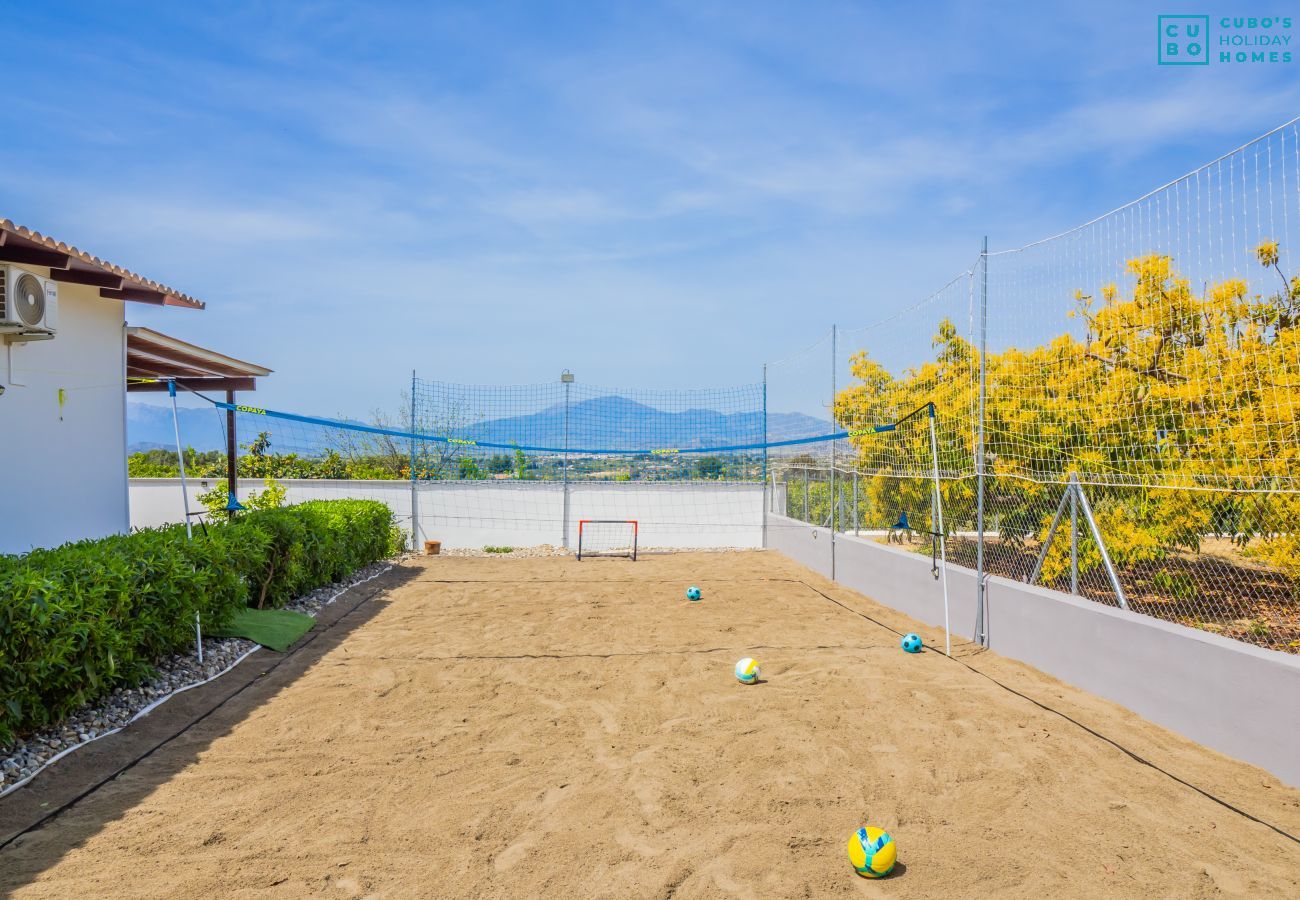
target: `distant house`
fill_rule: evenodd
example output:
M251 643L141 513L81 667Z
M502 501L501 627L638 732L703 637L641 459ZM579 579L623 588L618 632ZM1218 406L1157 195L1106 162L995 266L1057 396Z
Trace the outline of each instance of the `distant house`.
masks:
M18 553L80 539L127 531L130 522L127 473L126 394L129 379L133 389L165 389L168 378L226 391L255 389L255 376L270 374L268 369L217 354L149 330L128 328L125 317L129 302L202 310L203 302L7 220L0 222L0 553Z

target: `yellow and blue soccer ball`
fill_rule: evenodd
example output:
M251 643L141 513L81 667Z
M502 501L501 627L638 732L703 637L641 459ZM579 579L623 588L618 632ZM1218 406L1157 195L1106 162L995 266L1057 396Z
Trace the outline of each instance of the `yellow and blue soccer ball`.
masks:
M686 596L688 600L697 601L701 599L702 593L700 588L696 586L691 586L686 589Z
M909 653L919 653L923 646L923 642L919 635L913 633L909 633L902 638L901 645L902 649Z
M760 670L758 662L751 658L743 658L736 663L735 670L735 676L742 684L753 684L757 682L760 676Z
M861 876L871 878L880 878L889 874L893 869L897 860L897 848L890 834L882 829L868 825L858 829L850 836L847 847L849 859L855 870Z

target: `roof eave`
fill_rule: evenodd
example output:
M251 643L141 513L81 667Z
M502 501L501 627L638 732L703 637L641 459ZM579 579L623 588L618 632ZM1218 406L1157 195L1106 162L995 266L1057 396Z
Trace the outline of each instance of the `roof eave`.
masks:
M50 269L52 280L90 285L98 288L101 297L112 299L202 310L207 306L204 302L152 280L6 219L0 219L0 261L37 265Z

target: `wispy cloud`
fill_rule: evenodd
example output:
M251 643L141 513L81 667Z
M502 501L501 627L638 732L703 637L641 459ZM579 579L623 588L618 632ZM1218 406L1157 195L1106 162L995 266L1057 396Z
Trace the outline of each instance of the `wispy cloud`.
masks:
M322 388L364 413L396 370L436 366L473 380L522 379L563 359L598 380L723 382L834 320L861 321L929 291L968 263L984 232L1018 242L1083 221L1286 119L1300 97L1291 69L1158 71L1150 57L1155 17L1118 2L1078 9L978 7L953 1L924 9L847 3L738 5L725 2L593 5L328 3L273 5L237 2L203 9L163 8L147 16L96 8L23 7L6 19L9 37L58 53L59 64L13 93L12 114L33 127L11 129L0 147L0 182L9 215L210 300L202 316L133 308L132 316L274 365L266 390L302 407ZM383 286L362 304L351 285ZM346 348L347 371L321 365Z

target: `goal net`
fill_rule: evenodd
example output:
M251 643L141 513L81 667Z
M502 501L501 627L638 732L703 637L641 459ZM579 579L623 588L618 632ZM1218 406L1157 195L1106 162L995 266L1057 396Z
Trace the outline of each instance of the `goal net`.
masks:
M604 556L627 557L635 561L637 552L639 526L637 520L580 520L578 524L578 546L577 557L580 561L585 556Z

